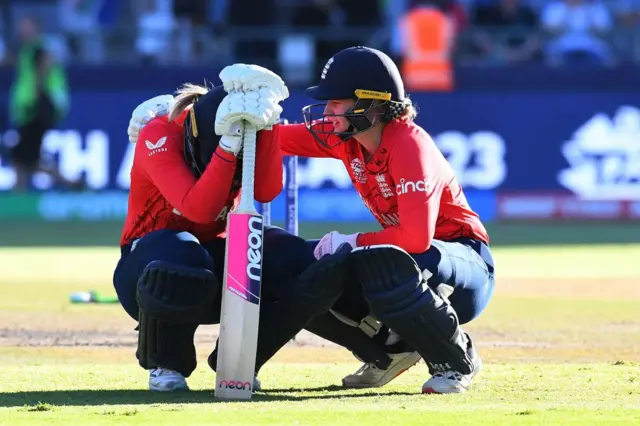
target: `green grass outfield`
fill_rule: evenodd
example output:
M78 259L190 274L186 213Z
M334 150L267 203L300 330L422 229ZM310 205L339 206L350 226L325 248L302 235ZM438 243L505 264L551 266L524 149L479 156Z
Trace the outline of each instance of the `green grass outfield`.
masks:
M537 222L489 223L487 226L493 245L587 244L604 243L640 243L640 227L637 222L616 221L612 222L600 221L566 221L552 222ZM121 222L66 222L18 221L0 221L0 246L113 246L118 244L122 226ZM380 228L375 222L349 223L312 223L306 222L300 224L300 235L306 238L319 238L327 232L333 230L348 233L362 231L376 230Z
M105 425L120 424L143 425L203 425L207 424L254 425L547 425L555 424L584 425L616 424L629 426L640 422L637 367L627 366L579 364L567 365L493 365L488 367L475 390L464 395L442 396L428 396L417 394L411 382L423 380L416 372L408 374L386 388L374 391L346 391L327 387L327 376L339 377L351 371L346 365L306 364L275 364L266 376L272 389L256 395L251 403L221 403L213 401L209 380L204 374L198 374L191 382L195 390L188 394L156 395L139 388L144 378L134 366L82 364L72 365L49 364L23 367L18 370L10 368L8 372L22 377L12 377L6 387L21 391L0 396L3 423L14 426L40 424L63 425Z
M337 386L342 376L355 370L359 364L344 349L312 343L287 345L261 372L264 389L249 403L223 403L215 400L211 391L215 378L204 362L215 341L216 326L201 327L196 338L200 365L189 381L193 392L160 396L146 391L147 374L136 363L134 323L117 305L72 305L67 302L69 292L93 288L107 292L111 290L111 273L118 254L116 248L0 248L0 386L0 425L203 425L207 424L252 425L618 425L640 424L640 279L640 245L496 247L498 281L496 296L485 313L466 328L473 335L486 366L467 395L422 396L419 389L428 376L426 367L421 363L382 389L346 391Z

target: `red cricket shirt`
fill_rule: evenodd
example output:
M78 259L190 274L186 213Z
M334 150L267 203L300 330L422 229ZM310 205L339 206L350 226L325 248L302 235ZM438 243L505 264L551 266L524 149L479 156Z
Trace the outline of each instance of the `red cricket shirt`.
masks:
M216 237L224 237L227 213L238 205L240 190L231 190L236 167L236 157L218 147L201 177L197 180L187 165L183 156L184 124L186 112L170 123L166 116L155 118L142 129L136 146L131 173L131 183L128 204L128 210L121 238L120 244L124 245L155 230L166 229L190 232L203 242L209 241ZM270 202L282 191L282 153L275 139L259 135L256 148L255 197L259 202Z
M273 137L278 139L281 148L285 154L309 157L322 157L339 159L343 162L360 197L382 227L382 231L361 233L357 240L358 245L394 244L411 253L422 253L429 248L433 239L448 241L462 237L468 237L489 243L489 237L477 214L471 209L451 167L431 138L421 127L408 120L395 120L385 125L380 146L368 161L360 144L353 138L329 148L319 144L304 124L274 125Z

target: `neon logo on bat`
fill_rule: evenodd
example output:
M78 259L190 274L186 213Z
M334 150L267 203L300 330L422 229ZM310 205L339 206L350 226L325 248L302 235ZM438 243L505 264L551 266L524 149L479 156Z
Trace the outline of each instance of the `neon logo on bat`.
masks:
M260 296L260 285L262 261L262 218L258 216L236 214L228 216L229 226L229 234L233 237L227 242L230 244L228 254L227 289L235 294L251 303L258 304Z
M249 382L236 381L232 380L230 381L222 380L219 385L220 388L243 390L247 389L252 390L252 384Z
M246 269L247 275L251 280L260 280L261 276L262 246L262 219L254 216L249 219L249 235L247 241L249 247L247 251L248 264Z

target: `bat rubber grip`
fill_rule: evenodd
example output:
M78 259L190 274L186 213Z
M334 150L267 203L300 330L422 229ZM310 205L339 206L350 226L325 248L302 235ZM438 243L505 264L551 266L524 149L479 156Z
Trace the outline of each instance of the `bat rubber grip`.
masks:
M242 188L238 212L247 212L256 213L254 201L254 185L255 181L254 179L256 159L256 148L257 130L255 126L245 121L244 123L243 142L243 157L242 180Z

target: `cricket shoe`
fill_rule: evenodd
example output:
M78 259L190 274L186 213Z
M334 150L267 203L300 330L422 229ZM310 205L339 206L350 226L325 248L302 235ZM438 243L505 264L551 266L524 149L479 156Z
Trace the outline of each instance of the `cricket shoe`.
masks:
M479 373L482 367L482 361L473 346L471 339L467 335L468 341L468 347L467 352L472 360L474 367L473 371L469 374L465 374L452 370L440 369L433 367L429 368L432 372L432 377L423 384L422 391L423 394L441 394L462 393L471 388L473 378Z
M373 363L366 363L359 368L356 372L343 378L342 382L344 387L349 388L359 388L382 387L407 370L419 362L422 357L416 352L403 352L405 353L389 354L391 362L385 370L378 367Z
M162 392L183 391L189 390L185 377L181 373L172 370L159 367L154 369L150 370L149 385L149 389L152 391Z

